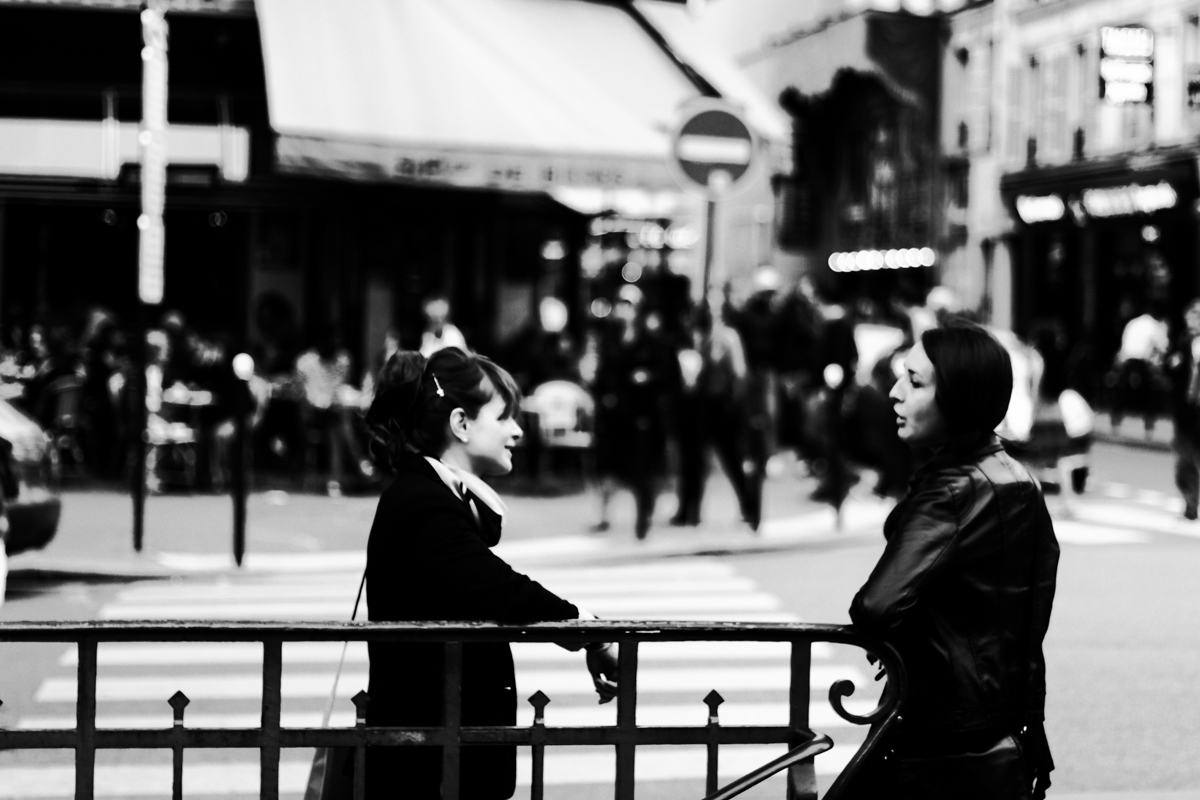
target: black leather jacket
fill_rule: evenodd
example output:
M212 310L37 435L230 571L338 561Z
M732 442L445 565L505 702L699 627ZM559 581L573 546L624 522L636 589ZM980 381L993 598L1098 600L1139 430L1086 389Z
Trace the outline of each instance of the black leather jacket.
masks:
M850 612L854 624L896 646L908 669L909 693L902 713L904 737L975 731L1015 731L1026 725L1042 728L1046 686L1042 643L1048 627L1055 587L1059 548L1039 485L1020 464L1006 454L997 438L990 434L961 437L942 448L914 477L907 493L885 522L886 549L872 573L853 600Z

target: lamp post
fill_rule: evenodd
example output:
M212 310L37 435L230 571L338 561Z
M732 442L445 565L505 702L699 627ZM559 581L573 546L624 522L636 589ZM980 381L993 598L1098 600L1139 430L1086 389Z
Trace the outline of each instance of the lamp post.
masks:
M162 303L164 278L163 261L165 236L164 215L167 153L166 147L168 72L168 27L165 16L168 0L144 0L140 16L144 45L141 52L143 66L142 119L138 138L141 169L141 213L138 218L139 244L138 281L140 322L134 349L136 374L134 382L135 456L133 483L134 525L133 538L135 551L141 552L143 544L146 483L147 414L146 403L146 359L145 324L148 308Z

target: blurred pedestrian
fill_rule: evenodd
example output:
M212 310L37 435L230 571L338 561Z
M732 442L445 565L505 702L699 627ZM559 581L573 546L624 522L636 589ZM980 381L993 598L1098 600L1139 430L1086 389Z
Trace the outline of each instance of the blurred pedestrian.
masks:
M1120 348L1115 358L1116 390L1111 415L1111 423L1114 430L1118 428L1124 415L1132 409L1142 413L1147 436L1153 429L1156 412L1155 389L1161 378L1163 361L1170 347L1168 326L1160 311L1149 308L1131 320L1123 328Z
M513 569L491 550L499 541L506 510L504 502L481 478L511 471L511 449L523 433L514 418L520 395L510 375L490 360L448 347L429 357L401 351L384 366L367 420L373 434L377 466L396 476L381 498L367 545L366 587L370 621L492 621L512 624L594 617ZM443 724L445 671L443 643L370 641L368 726L434 726ZM475 642L462 647L461 718L462 725L517 725L517 701L514 663L508 642ZM367 748L366 797L430 800L441 797L442 748L414 746L390 748ZM461 750L460 796L477 800L499 800L513 796L516 780L516 746L465 746ZM611 644L587 644L586 663L602 703L615 697L617 662Z
M352 364L350 353L342 344L336 332L330 327L318 337L317 345L304 353L297 359L296 368L303 390L303 417L306 436L306 468L310 474L318 468L318 455L323 448L328 454L328 477L325 490L332 496L339 496L346 478L344 465L348 457L356 472L361 473L365 457L360 451L353 424L358 392L348 385Z
M767 463L775 448L776 391L777 376L775 369L776 343L777 334L774 301L781 284L779 273L772 266L761 266L753 273L750 295L742 305L735 304L727 288L723 314L728 324L737 330L745 349L747 368L746 410L748 417L748 454L756 473L754 480L765 480Z
M566 304L557 297L545 297L538 303L538 314L534 320L515 334L504 347L504 363L511 368L514 377L523 393L530 394L539 384L552 380L580 381L580 356L575 342L567 329L569 314Z
M680 379L678 362L674 350L659 336L652 313L646 309L640 290L630 284L620 290L613 314L614 321L601 348L595 388L597 403L597 469L600 475L600 519L595 529L608 530L608 502L618 484L628 485L633 491L637 508L635 529L638 539L645 538L651 524L662 474L665 468L667 440L667 413L672 398L677 394Z
M581 382L580 355L567 327L569 313L566 304L556 297L548 296L539 301L537 317L514 335L503 348L504 363L510 367L518 386L527 397L532 397L537 387L549 381ZM526 408L530 411L526 442L526 472L532 480L540 479L542 456L546 444L543 440L540 409Z
M863 775L862 797L1044 798L1053 765L1043 726L1047 678L1042 643L1048 627L1055 590L1059 548L1039 484L1020 463L1007 455L993 431L1006 414L1013 383L1012 365L1003 346L989 332L971 323L949 320L943 327L925 332L906 358L903 375L892 390L901 437L911 446L932 453L884 524L885 551L851 604L850 617L857 627L893 646L908 666L908 690L902 716L883 746L892 752Z
M1185 502L1184 518L1196 521L1200 507L1200 300L1193 300L1185 310L1184 329L1178 337L1167 361L1167 368L1172 388L1174 431L1173 449L1175 454L1175 482Z
M426 319L426 325L421 338L420 353L427 358L444 347L455 347L469 352L465 338L456 326L450 322L450 306L448 301L441 297L435 297L426 301L423 308Z
M94 316L84 340L84 378L80 408L85 460L92 474L99 477L110 477L118 466L115 459L116 433L118 424L116 407L109 386L117 368L115 345L117 329L111 316Z
M818 312L812 299L813 293L811 279L804 275L781 300L775 314L773 338L773 362L777 373L776 416L777 445L781 451L785 449L800 459L812 457L805 447L804 430L804 409L805 397L811 390L815 377L817 355Z
M736 331L726 324L705 303L695 311L694 347L680 353L682 392L674 414L679 450L678 510L671 520L672 525L696 526L701 522L701 508L709 466L709 450L714 450L735 491L743 521L753 530L757 530L761 520L762 483L752 465L747 463L747 422L746 407L747 369L741 342Z
M851 486L859 480L847 463L845 448L845 425L848 398L854 392L858 358L853 319L842 305L831 301L820 289L815 296L819 319L816 366L819 383L815 392L810 396L808 409L810 438L817 456L811 468L818 479L818 485L811 495L814 500L830 503L839 509Z

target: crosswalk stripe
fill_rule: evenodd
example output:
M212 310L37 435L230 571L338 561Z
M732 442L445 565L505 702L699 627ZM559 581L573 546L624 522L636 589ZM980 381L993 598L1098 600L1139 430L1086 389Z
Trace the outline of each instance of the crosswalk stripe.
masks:
M186 587L147 587L124 590L115 597L118 603L144 604L167 602L285 599L305 600L328 599L341 600L344 605L352 605L356 586L336 584L314 585L307 581L269 584L222 584ZM591 598L633 594L643 596L666 595L725 595L754 592L758 586L750 579L730 576L705 579L685 579L670 581L655 581L635 579L579 585L555 576L549 579L539 574L534 574L539 583L573 601L589 602Z
M97 661L100 666L235 665L258 665L262 663L263 645L253 642L234 642L128 643L104 642L97 647ZM739 642L734 646L718 641L645 643L639 649L639 662L759 661L770 660L787 661L790 657L790 644L777 642ZM283 660L285 667L300 664L336 664L341 658L344 644L337 642L288 642L283 644ZM578 663L583 656L550 643L518 643L513 646L514 658L518 665L542 663ZM352 642L346 650L346 664L368 664L368 649L365 642ZM826 642L814 642L812 646L812 657L819 660L831 658L835 648ZM78 662L77 648L70 647L58 661L62 666L75 666Z
M97 702L167 699L176 691L183 691L191 700L256 699L262 695L262 677L257 672L237 675L199 675L98 677L96 685ZM790 685L790 670L783 666L760 667L722 666L639 670L638 687L641 693L676 693L690 691L728 690L741 689L758 691L787 690ZM557 695L592 695L594 691L590 676L581 665L578 670L530 670L520 674L519 692L542 690L553 698ZM281 680L281 695L286 698L320 698L329 695L332 675L325 673L284 674ZM44 680L34 696L37 702L75 702L77 682L74 677L53 677ZM815 665L809 670L813 687L827 686L840 679L849 679L862 686L862 671L855 667L839 665ZM338 688L339 695L351 696L367 684L367 672L352 672L342 674Z
M334 619L347 617L348 603L282 601L260 602L214 602L137 604L122 604L108 607L101 612L105 619L253 619L305 618ZM611 616L634 612L640 615L661 614L669 615L679 611L699 613L708 610L730 612L775 610L781 603L776 596L761 592L743 592L736 594L634 595L623 597L577 595L572 600L595 613Z

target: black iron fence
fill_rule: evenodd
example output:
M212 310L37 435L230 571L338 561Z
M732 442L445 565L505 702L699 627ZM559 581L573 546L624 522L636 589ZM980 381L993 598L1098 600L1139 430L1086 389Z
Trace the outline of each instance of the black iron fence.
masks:
M362 798L366 746L434 745L443 747L443 798L458 800L458 768L461 745L500 744L531 747L533 768L531 798L542 800L545 747L603 745L616 747L616 800L633 800L636 748L648 745L704 745L707 749L707 800L728 800L782 770L788 770L788 800L808 800L818 795L813 757L834 747L831 738L809 728L811 649L815 642L846 644L877 655L887 671L887 683L876 709L862 717L846 711L843 702L856 688L849 680L836 681L828 692L834 711L850 723L872 726L866 738L824 797L839 798L897 719L905 688L904 667L893 649L846 626L808 624L571 622L522 626L481 623L224 623L178 621L170 622L86 622L0 623L0 642L76 642L78 649L76 728L64 730L0 730L0 749L62 748L75 750L75 798L89 800L94 796L95 753L99 749L160 748L174 751L173 798L183 797L183 757L187 748L251 748L260 750L260 798L278 800L280 754L282 748L347 747L355 749L355 798ZM101 642L261 642L264 649L260 728L188 728L185 723L186 697L179 691L167 700L175 713L172 729L96 729L97 649ZM283 643L315 641L398 641L443 643L446 649L444 719L441 727L366 727L366 692L354 696L357 723L353 728L281 727ZM579 643L607 641L620 645L616 725L584 727L547 727L544 712L550 698L538 690L529 699L535 710L531 726L462 726L461 717L462 644L485 641ZM719 723L720 696L715 690L705 698L710 714L707 726L641 726L637 724L638 653L640 644L689 641L782 642L791 644L788 725L729 726ZM717 781L720 745L785 744L791 749L784 755L719 789Z

